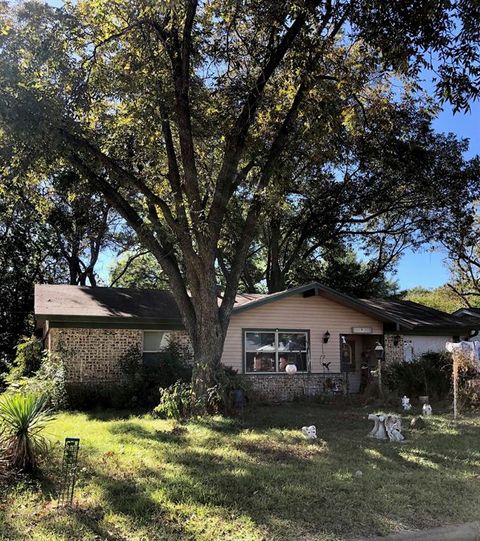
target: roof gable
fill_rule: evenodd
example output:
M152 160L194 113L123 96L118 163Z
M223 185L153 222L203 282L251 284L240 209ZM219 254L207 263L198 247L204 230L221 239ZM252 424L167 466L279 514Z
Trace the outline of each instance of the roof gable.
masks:
M371 316L383 322L391 322L396 323L397 319L393 318L382 310L367 304L363 301L337 291L316 281L299 287L289 289L281 292L263 296L263 297L252 301L246 304L234 307L233 313L237 313L252 309L294 295L298 295L302 294L303 296L320 295L324 296L339 303Z

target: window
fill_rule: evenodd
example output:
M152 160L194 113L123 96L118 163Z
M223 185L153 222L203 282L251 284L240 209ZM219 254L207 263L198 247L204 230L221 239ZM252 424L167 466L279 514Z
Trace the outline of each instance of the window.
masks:
M298 371L307 371L308 359L308 332L304 331L291 331L264 330L260 331L245 331L244 335L245 351L245 372L250 373L254 372L266 373L285 372L285 369L288 364L295 364Z
M163 351L169 343L169 333L166 331L144 331L143 352L143 361L145 366L158 366L165 358L165 354Z

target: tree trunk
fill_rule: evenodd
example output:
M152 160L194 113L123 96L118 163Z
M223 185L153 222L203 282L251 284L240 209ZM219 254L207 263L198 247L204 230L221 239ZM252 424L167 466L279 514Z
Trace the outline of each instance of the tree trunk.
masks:
M268 250L268 256L266 278L268 291L270 294L285 290L285 276L280 267L280 238L281 234L279 221L275 220L271 220L271 232Z
M192 380L192 384L194 393L197 398L206 398L208 389L212 387L217 383L219 371L221 370L221 360L226 333L226 329L223 329L220 323L218 308L210 302L203 302L196 306L197 320L198 322L193 331L189 330L189 333L192 338L192 343L195 363Z

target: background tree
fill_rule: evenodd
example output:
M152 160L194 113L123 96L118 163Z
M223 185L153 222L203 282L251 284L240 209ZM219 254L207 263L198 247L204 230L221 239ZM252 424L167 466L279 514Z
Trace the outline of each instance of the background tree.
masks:
M421 287L415 287L401 293L403 299L419 303L448 313L452 313L457 310L467 306L465 302L446 284L445 285L435 288L430 289Z
M110 271L109 282L110 287L118 287L148 289L168 289L168 280L159 267L158 263L152 255L148 252L139 250L135 251L127 251L117 260Z
M45 226L52 229L52 234L55 240L55 245L61 256L62 261L68 270L68 280L71 285L97 285L97 279L95 269L101 252L115 245L116 228L120 226L118 216L112 209L105 199L89 191L86 184L72 171L65 171L48 180L45 186L41 186L39 206L43 208Z
M296 153L297 141L290 136L308 125L323 93L337 95L342 103L338 125L346 111L361 117L357 88L361 85L364 66L374 66L378 73L377 86L385 85L392 76L415 83L427 51L438 59L436 88L439 96L452 100L456 108L467 107L469 98L478 94L478 42L472 19L477 13L474 4L453 4L427 0L403 3L372 0L366 2L332 1L253 2L240 5L234 1L211 1L199 4L194 0L164 2L119 0L109 3L81 1L60 10L34 3L2 7L2 34L0 38L0 114L2 135L16 142L14 168L44 168L55 171L67 164L88 181L93 192L102 194L137 234L139 242L154 255L168 278L193 345L197 366L195 381L197 392L204 392L219 365L225 336L242 270L282 157ZM236 255L224 276L225 290L219 307L217 296L217 262L232 203L240 194L247 203L242 214L243 226L232 250ZM347 62L353 54L360 62Z
M14 197L0 190L0 356L0 374L6 367L6 363L13 358L16 346L21 336L30 334L33 330L33 284L37 282L46 282L57 279L55 261L50 255L47 248L51 239L37 219L36 213L20 199Z

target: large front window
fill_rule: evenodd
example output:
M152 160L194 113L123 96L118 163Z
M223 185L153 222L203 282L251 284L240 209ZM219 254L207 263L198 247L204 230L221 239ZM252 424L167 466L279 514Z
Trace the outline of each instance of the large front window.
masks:
M264 330L260 331L244 331L245 355L245 372L250 373L264 373L285 372L285 369L288 364L295 364L298 371L307 371L308 361L308 332L304 331L293 331Z

